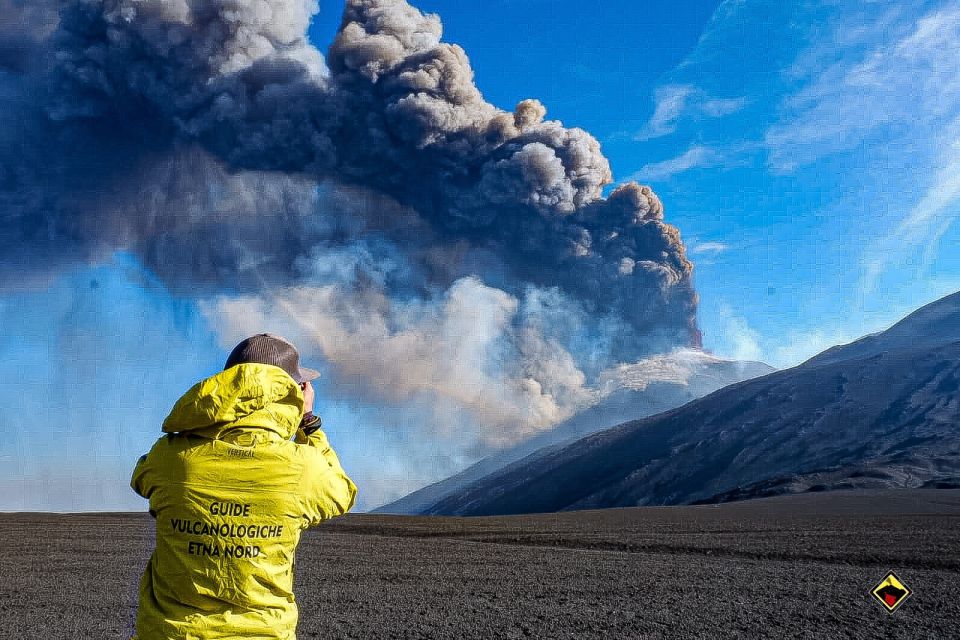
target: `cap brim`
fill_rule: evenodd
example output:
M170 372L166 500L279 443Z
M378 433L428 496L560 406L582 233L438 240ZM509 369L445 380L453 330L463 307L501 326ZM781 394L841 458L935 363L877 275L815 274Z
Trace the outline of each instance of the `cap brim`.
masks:
M321 376L320 372L309 368L303 367L299 367L300 382L306 382L317 378Z

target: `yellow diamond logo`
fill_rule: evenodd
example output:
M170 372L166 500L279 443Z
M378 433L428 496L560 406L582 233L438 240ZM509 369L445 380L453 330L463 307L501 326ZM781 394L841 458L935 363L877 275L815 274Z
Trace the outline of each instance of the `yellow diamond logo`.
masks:
M911 595L911 591L893 572L889 572L873 589L871 593L875 599L881 603L891 614L894 611Z

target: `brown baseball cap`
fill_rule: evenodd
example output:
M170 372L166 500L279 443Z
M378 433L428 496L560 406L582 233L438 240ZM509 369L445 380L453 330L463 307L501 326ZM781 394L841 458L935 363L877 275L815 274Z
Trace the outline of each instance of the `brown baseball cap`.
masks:
M298 352L294 345L282 337L270 334L265 333L252 336L240 342L233 350L229 356L224 367L225 370L237 365L245 363L258 363L276 366L284 370L298 383L309 381L320 376L318 371L300 366Z

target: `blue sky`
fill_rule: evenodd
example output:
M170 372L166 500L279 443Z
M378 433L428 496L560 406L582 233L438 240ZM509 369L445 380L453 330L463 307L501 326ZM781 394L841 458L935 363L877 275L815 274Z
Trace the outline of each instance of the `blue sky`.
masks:
M960 9L946 2L614 2L594 3L536 0L432 1L416 6L442 15L446 40L462 45L471 59L479 87L490 102L509 111L521 98L539 98L552 118L590 131L601 143L618 182L633 179L652 185L664 203L667 221L679 227L694 264L705 348L724 356L762 360L779 367L792 366L827 347L886 327L913 309L960 288L960 135ZM194 301L173 296L130 255L117 254L89 267L76 267L45 284L0 295L0 359L5 437L0 444L0 509L142 508L125 486L133 460L150 446L172 401L196 380L218 369L230 347ZM404 435L361 426L371 415L319 388L325 421L347 467L366 467ZM336 28L342 3L323 2L310 37L323 50ZM388 456L382 482L387 485L405 472Z

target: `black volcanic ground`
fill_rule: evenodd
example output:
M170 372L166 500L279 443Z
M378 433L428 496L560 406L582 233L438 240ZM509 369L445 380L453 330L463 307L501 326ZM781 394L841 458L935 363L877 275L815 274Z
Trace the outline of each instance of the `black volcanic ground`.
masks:
M297 590L301 613L298 638L800 638L955 638L960 624L960 490L929 489L874 492L828 492L710 506L658 507L506 517L466 518L351 515L306 533L297 556ZM127 639L132 631L137 581L152 546L152 520L141 515L68 515L0 514L0 639ZM915 593L895 613L889 614L867 594L892 569Z

